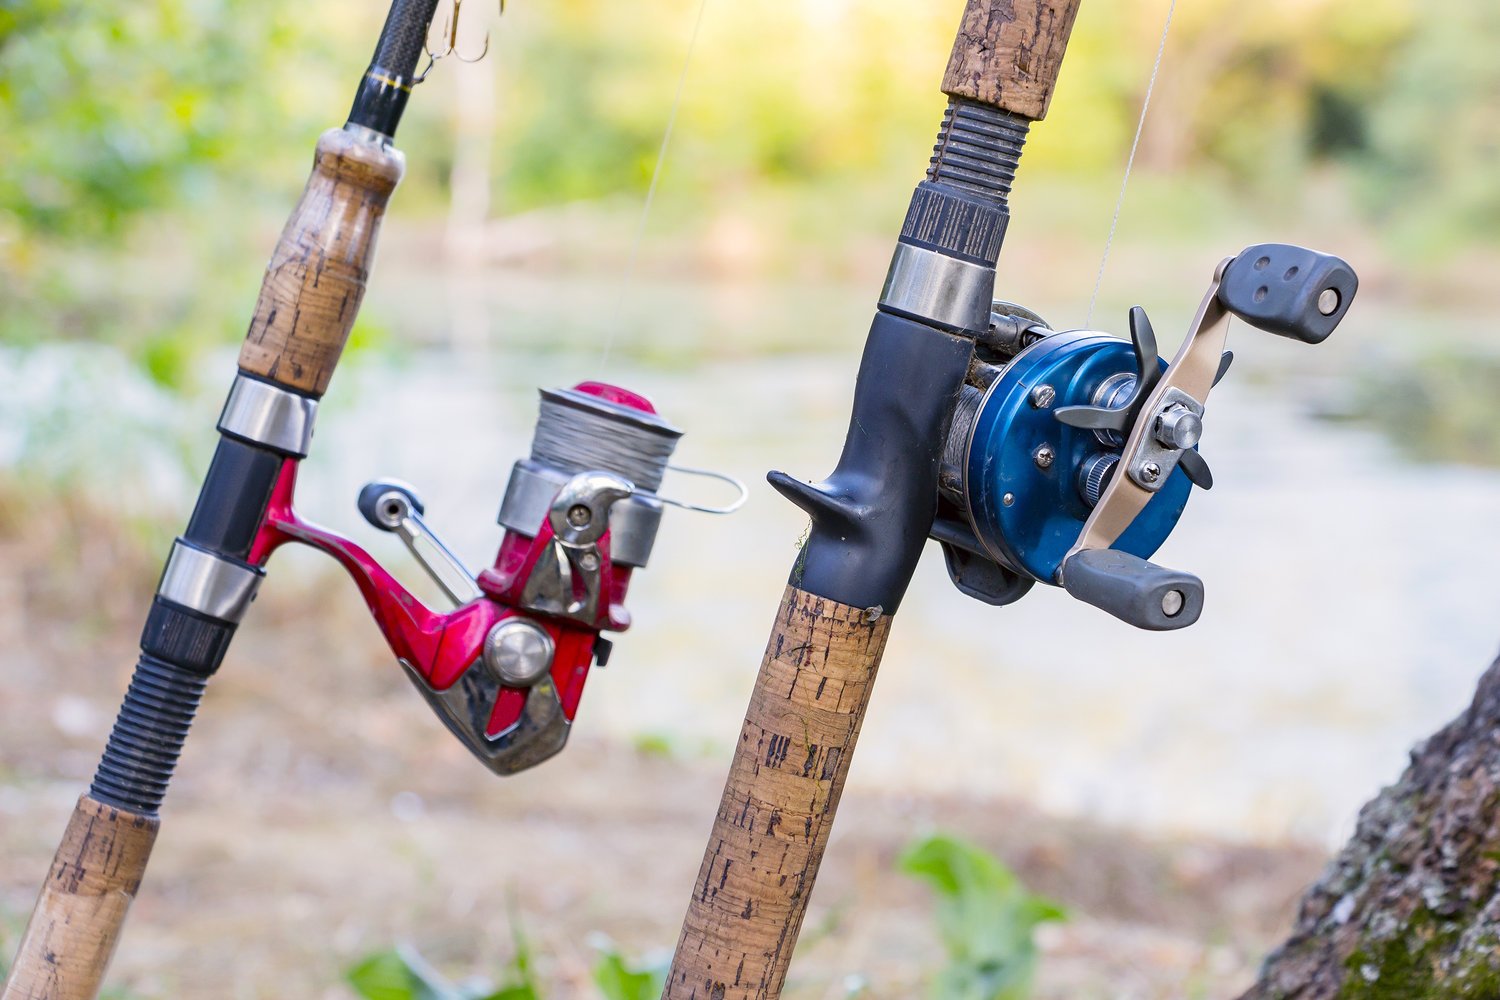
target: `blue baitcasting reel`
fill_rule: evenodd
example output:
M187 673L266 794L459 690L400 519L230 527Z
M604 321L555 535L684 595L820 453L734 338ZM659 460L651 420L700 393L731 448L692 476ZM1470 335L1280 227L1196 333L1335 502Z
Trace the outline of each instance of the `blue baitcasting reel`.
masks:
M956 406L942 466L940 510L931 535L943 544L950 576L961 591L993 605L1016 602L1037 582L1063 586L1073 595L1143 629L1168 630L1192 625L1203 611L1203 583L1195 576L1148 563L1181 519L1193 487L1212 488L1212 474L1198 450L1208 393L1226 375L1233 357L1224 348L1230 316L1272 333L1315 345L1327 338L1347 313L1359 285L1352 268L1335 257L1288 245L1260 245L1220 265L1182 349L1170 365L1159 357L1152 324L1139 306L1131 312L1131 341L1092 331L1055 332L1038 315L998 301Z

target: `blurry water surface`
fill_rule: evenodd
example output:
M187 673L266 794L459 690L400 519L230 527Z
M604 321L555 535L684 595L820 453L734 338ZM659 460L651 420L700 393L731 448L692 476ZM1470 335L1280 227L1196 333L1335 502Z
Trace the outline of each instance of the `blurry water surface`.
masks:
M851 779L856 786L1022 796L1049 809L1142 827L1268 839L1292 836L1332 841L1348 831L1358 806L1400 771L1408 747L1460 710L1500 644L1494 567L1500 564L1500 472L1404 462L1372 429L1313 419L1312 410L1337 408L1354 357L1380 335L1372 308L1319 352L1236 328L1231 339L1241 359L1212 406L1204 448L1219 481L1212 495L1197 494L1159 562L1199 573L1209 590L1202 623L1180 634L1144 635L1045 586L1012 608L988 609L951 589L936 547L930 548L897 621ZM420 486L431 522L476 569L488 564L501 535L494 518L511 463L528 448L539 387L602 377L650 395L667 418L687 431L677 460L731 472L751 484L750 503L731 519L669 511L650 567L636 576L630 602L636 624L591 683L580 726L726 762L805 519L763 483L771 467L816 479L831 470L842 442L868 303L861 290L781 290L782 298L685 286L628 300L646 319L621 309L620 289L516 279L484 290L508 303L473 345L363 358L345 367L326 401L299 494L304 514L356 536L417 587L421 577L393 540L362 524L352 501L366 479L392 475ZM315 568L321 556L293 551L277 556L272 577ZM717 501L712 485L669 475L666 491ZM127 399L117 393L75 400L84 411L117 413ZM173 420L196 428L207 399L169 408ZM434 333L419 315L396 320L397 340ZM1166 351L1187 317L1157 318ZM69 362L33 357L28 382ZM605 329L616 332L611 363L600 360ZM761 327L758 343L736 346L748 324ZM226 355L207 367L209 383L232 363ZM399 280L386 313L401 316Z
M1216 395L1204 447L1220 483L1211 494L1195 494L1182 525L1157 560L1201 574L1210 595L1202 622L1181 634L1144 635L1045 586L1012 608L990 609L956 593L931 546L896 624L851 780L858 785L1023 796L1051 809L1154 829L1192 830L1255 838L1306 837L1331 840L1347 832L1359 805L1400 772L1408 747L1460 710L1500 644L1493 566L1500 565L1500 472L1405 463L1368 428L1316 420L1311 411L1339 405L1339 370L1375 332L1354 320L1323 353L1236 327L1237 370ZM580 722L627 738L664 737L679 749L727 758L805 519L763 482L771 467L816 479L831 470L843 439L866 306L855 291L848 299L786 308L785 316L818 315L806 338L827 340L828 349L759 357L725 347L679 365L645 362L628 334L605 366L596 359L601 323L558 328L573 349L436 351L361 369L320 425L317 457L306 469L306 504L313 513L368 540L351 503L365 477L389 473L423 485L430 518L476 566L485 565L499 538L494 516L511 461L525 451L534 419L536 387L600 376L648 394L668 418L687 431L677 460L729 471L751 484L751 501L731 519L669 511L651 566L637 576L630 602L637 623L593 682ZM578 291L571 309L608 316L611 291ZM695 480L669 476L667 490L713 500ZM664 322L693 326L696 305L689 299ZM1169 342L1185 316L1157 322ZM822 314L844 327L825 333Z

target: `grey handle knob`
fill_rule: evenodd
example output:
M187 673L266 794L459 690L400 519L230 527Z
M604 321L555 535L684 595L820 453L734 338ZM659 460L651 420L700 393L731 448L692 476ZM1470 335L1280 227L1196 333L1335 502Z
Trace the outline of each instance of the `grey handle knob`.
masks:
M1247 248L1228 265L1221 280L1218 297L1223 306L1250 325L1274 334L1314 345L1325 341L1346 315L1358 289L1358 277L1348 263L1337 257L1298 246L1282 244L1263 244Z
M430 577L455 605L462 606L483 596L472 574L463 563L426 523L423 517L425 507L412 486L396 480L383 480L369 483L361 490L357 502L358 509L372 526L382 531L395 533Z
M369 524L379 530L389 532L396 531L409 512L415 512L418 516L425 515L425 505L417 494L414 487L396 480L378 480L366 484L361 490L357 499L357 507Z
M1138 628L1154 631L1177 630L1194 624L1200 618L1204 603L1204 588L1201 580L1191 574L1158 566L1131 554L1115 550L1092 549L1080 552L1067 560L1062 569L1062 585L1072 597L1096 607Z

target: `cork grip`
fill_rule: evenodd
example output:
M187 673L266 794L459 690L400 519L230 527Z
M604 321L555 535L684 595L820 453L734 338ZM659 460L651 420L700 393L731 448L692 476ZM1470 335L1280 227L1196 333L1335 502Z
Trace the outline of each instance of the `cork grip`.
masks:
M0 1000L92 1000L97 994L128 909L140 885L158 829L158 821L117 810L84 795L72 815L20 945L16 961L0 995Z
M865 610L838 604L789 587L782 601L754 691L663 995L672 1000L778 998L828 838L890 626L890 616L868 617Z
M310 396L321 397L327 388L357 314L364 292L379 228L391 193L404 173L404 156L398 151L357 131L337 129L325 132L318 142L312 175L274 250L239 359L240 369Z
M941 89L950 96L986 104L1034 121L1045 117L1081 0L968 0Z

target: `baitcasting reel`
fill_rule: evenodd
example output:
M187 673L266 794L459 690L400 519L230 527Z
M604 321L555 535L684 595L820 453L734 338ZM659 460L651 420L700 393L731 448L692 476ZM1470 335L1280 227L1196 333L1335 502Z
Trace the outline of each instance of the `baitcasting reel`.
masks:
M931 536L942 543L951 578L962 592L998 606L1018 600L1037 582L1061 585L1073 596L1142 629L1173 630L1197 622L1203 607L1203 583L1195 576L1147 562L1177 525L1193 487L1212 488L1212 475L1198 448L1208 393L1225 376L1233 356L1223 350L1231 315L1268 332L1314 345L1325 340L1347 314L1359 284L1353 270L1339 258L1288 245L1260 245L1220 265L1182 349L1169 367L1159 356L1152 326L1139 306L1130 312L1131 342L1091 331L1054 332L1035 313L997 301L989 334L981 339L946 442L940 482L941 504Z
M600 633L625 631L632 621L624 606L632 572L647 565L666 503L714 513L730 513L743 499L724 509L696 507L661 497L657 492L681 433L664 421L645 397L601 383L583 383L571 389L543 390L531 456L515 463L497 519L506 532L493 566L475 577L426 524L424 506L410 486L394 481L371 482L359 493L358 508L375 528L396 533L456 607L447 613L429 610L358 544L302 520L292 508L298 462L287 462L249 561L262 566L273 550L290 541L306 544L334 556L353 578L393 652L417 688L453 734L493 771L508 775L534 766L559 752L566 743L591 664L607 665L612 645Z

